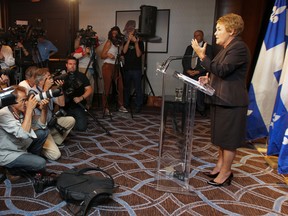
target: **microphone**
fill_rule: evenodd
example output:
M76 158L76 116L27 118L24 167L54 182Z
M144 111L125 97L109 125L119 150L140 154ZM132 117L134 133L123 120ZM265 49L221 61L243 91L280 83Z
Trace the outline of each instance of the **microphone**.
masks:
M168 67L171 61L178 60L188 57L192 58L194 56L192 55L185 55L183 56L171 56L166 59L163 63L156 68L156 72L160 72L165 74Z

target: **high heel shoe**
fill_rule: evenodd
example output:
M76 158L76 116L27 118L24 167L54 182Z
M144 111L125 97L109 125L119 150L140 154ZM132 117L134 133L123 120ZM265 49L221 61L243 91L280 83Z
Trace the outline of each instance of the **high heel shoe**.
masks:
M211 174L211 172L203 172L203 174L211 178L216 178L218 176L219 172L215 173L216 174Z
M233 177L233 173L231 173L227 179L222 183L218 183L213 180L207 182L208 184L216 187L220 187L224 186L228 185L227 186L231 185L231 184Z

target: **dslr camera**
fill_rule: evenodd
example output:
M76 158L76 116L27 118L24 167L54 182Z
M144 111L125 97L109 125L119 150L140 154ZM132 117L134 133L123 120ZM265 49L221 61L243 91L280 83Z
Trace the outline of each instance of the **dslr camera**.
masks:
M56 186L57 180L57 178L51 175L47 176L41 176L43 175L39 173L38 172L34 178L33 186L36 193L41 193L43 192L45 188L52 186Z
M48 91L44 92L37 93L36 91L32 90L29 91L28 98L29 98L31 94L33 94L38 102L39 102L44 99L50 98L57 97L62 95L62 90L59 88L55 89L49 89Z
M68 77L65 81L67 87L62 89L67 97L72 97L76 90L77 91L83 84L81 80L77 79L76 78L74 74L75 73L70 73L69 72Z
M51 119L48 123L48 127L51 128L55 128L62 136L67 130L66 128L61 126L61 125L57 123L57 118L59 117L66 116L67 113L62 109L59 109L58 111L54 113Z

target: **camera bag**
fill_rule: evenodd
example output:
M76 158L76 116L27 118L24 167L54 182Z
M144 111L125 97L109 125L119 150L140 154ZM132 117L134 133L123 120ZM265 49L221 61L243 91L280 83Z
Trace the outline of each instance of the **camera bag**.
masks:
M98 167L96 168L70 169L62 172L58 177L56 186L62 198L69 203L81 206L79 211L75 215L82 212L82 215L85 216L88 208L92 206L95 207L100 204L106 203L110 200L113 193L114 187L115 189L114 181L111 175ZM98 171L88 174L87 172L89 171Z

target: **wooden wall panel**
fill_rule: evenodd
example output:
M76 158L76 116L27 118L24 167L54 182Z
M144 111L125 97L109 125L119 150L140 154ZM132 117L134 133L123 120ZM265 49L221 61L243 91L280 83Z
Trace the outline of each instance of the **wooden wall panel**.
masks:
M250 50L252 59L251 64L250 70L247 79L247 88L250 83L261 46L265 33L274 2L273 0L232 0L234 1L228 0L216 0L215 15L215 22L220 17L228 13L236 13L242 16L245 23L245 28L242 34L242 38L247 44ZM219 52L219 47L216 46L215 53ZM215 48L215 39L214 37L213 42Z

